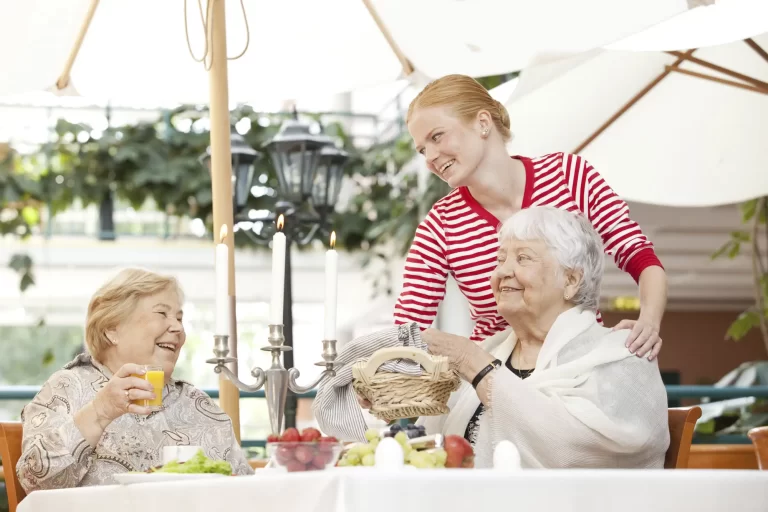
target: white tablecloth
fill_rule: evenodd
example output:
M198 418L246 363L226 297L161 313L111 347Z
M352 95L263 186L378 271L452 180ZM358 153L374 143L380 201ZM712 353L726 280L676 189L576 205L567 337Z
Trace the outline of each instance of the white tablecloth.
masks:
M18 506L18 512L46 512L54 510L75 510L82 512L166 512L174 510L210 512L260 511L365 512L391 512L395 510L453 511L489 511L501 506L508 510L544 512L586 512L711 511L768 512L768 472L725 470L721 471L701 470L535 470L506 474L490 470L427 470L388 472L365 468L354 468L295 474L258 473L254 476L180 482L154 483L34 492Z

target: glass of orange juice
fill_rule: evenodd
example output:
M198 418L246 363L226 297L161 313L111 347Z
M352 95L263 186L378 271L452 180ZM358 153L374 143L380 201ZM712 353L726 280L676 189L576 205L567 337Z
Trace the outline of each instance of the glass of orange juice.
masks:
M142 365L145 371L145 375L138 375L134 374L133 376L148 381L153 387L153 391L155 395L155 399L139 399L131 401L133 404L146 407L153 411L159 411L162 407L162 402L163 390L165 382L164 376L164 372L161 366L151 365Z

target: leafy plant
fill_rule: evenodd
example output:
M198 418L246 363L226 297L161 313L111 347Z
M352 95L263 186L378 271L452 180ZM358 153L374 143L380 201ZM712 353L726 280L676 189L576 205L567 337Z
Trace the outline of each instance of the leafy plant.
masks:
M768 263L761 252L759 241L761 237L768 243L768 227L765 222L768 215L768 197L761 197L741 204L742 222L747 225L747 229L732 232L729 240L712 255L713 259L725 256L732 259L741 254L742 247L748 244L750 249L754 284L754 304L740 314L730 326L726 334L727 339L740 340L755 327L760 330L767 353L768 353Z

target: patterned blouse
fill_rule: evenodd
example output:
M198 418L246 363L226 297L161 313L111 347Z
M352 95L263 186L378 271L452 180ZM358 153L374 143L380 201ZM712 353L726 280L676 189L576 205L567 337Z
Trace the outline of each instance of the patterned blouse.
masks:
M141 471L162 464L162 450L164 446L179 445L201 446L208 458L230 461L235 475L253 474L253 472L235 438L230 419L205 393L186 382L172 379L163 389L163 409L148 416L125 414L112 422L105 430L95 449L85 440L74 422L74 413L93 400L98 392L113 375L109 370L86 354L82 354L51 376L32 401L22 411L23 431L22 454L16 468L19 479L27 493L37 490L66 488L116 483L111 475L132 471Z

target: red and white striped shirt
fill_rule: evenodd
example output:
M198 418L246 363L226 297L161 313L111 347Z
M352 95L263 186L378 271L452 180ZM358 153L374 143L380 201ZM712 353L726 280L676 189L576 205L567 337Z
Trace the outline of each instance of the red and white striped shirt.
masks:
M490 277L497 264L496 259L499 243L498 232L501 222L477 202L466 187L459 187L435 204L417 229L405 263L404 286L395 307L395 320L397 324L417 322L422 329L429 328L437 314L438 305L443 298L448 274L452 275L469 303L471 317L476 324L470 339L479 341L506 328L507 324L498 313L490 284ZM547 205L570 211L582 211L601 236L606 254L612 255L618 267L631 275L637 282L642 271L649 266L662 266L649 240L645 237L637 223L630 219L628 205L617 196L593 167L583 157L562 153L555 153L532 159L517 156L525 165L527 179L521 208Z

